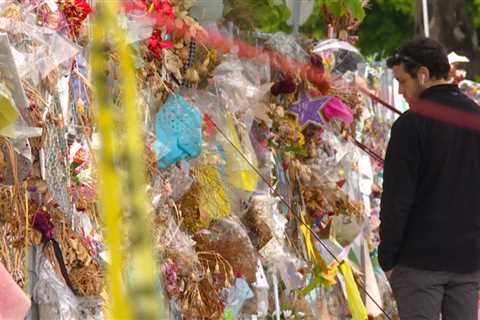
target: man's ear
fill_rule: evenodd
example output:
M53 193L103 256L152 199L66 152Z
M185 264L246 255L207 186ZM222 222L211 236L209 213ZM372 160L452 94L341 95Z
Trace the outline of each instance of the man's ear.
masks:
M417 74L417 78L418 78L420 83L423 84L431 80L430 73L428 68L424 66L422 66L418 69Z

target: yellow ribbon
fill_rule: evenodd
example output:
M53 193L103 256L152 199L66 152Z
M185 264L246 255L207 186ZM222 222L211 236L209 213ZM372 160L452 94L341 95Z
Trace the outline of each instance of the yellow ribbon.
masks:
M311 233L306 224L305 216L304 212L300 212L301 223L302 221L300 228L302 233L304 237L308 259L313 260L315 260L316 254L316 250L314 249L314 245L311 237Z
M152 228L146 204L147 198L145 191L144 162L142 157L144 141L140 128L140 112L137 105L137 92L135 71L130 49L127 45L124 31L117 24L118 1L98 1L96 8L96 19L93 31L93 43L91 64L98 110L97 122L102 142L99 165L100 190L99 199L106 227L106 242L110 251L111 259L107 274L107 279L111 302L108 316L113 319L162 319L162 297L157 292L158 277L156 272L158 269L153 248ZM116 131L114 119L119 117L108 93L107 78L107 58L103 44L107 37L106 30L112 31L117 48L119 60L119 75L124 116L121 120L125 126ZM127 202L131 218L130 239L130 260L133 266L127 292L122 289L122 270L124 263L122 244L123 229L121 201ZM126 173L122 179L115 166L119 157L115 150L123 151L123 161L126 165ZM126 139L120 144L116 142L123 133ZM120 193L125 190L125 194Z
M117 149L114 116L114 106L108 94L107 74L108 70L107 63L108 59L103 44L106 38L106 31L110 26L107 15L107 2L101 2L97 4L93 32L91 62L91 68L95 91L95 103L98 110L96 117L98 128L102 143L102 147L99 152L98 170L99 178L99 205L102 213L105 226L105 239L109 252L110 262L107 266L106 279L109 293L108 314L109 319L131 319L130 307L122 283L122 272L124 257L122 247L123 226L122 221L122 213L119 199L121 199L121 180L115 168L115 150Z
M352 270L350 266L347 261L343 261L340 265L339 268L343 275L345 283L347 298L350 310L352 314L352 320L368 320L368 314L359 292L358 287L353 276Z

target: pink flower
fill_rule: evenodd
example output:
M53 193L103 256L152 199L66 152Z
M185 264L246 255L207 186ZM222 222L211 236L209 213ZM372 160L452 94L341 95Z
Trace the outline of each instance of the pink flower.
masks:
M353 121L353 113L349 106L343 103L340 99L336 97L332 97L327 103L323 110L324 116L329 120L334 118L342 120L345 124L350 125Z

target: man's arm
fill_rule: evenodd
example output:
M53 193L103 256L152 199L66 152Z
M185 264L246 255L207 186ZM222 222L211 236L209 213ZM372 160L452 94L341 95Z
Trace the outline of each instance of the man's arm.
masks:
M380 230L379 262L383 270L389 271L396 265L398 256L402 243L408 219L414 200L419 172L421 152L419 134L415 125L414 115L410 114L404 114L397 120L392 128L391 137L387 151L384 167L384 178L380 217L381 221Z

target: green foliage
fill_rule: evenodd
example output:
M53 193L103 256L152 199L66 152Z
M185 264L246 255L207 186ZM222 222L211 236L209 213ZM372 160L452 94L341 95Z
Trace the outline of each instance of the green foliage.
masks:
M361 26L358 34L360 38L359 47L364 55L370 55L377 54L381 57L385 57L391 54L394 50L413 37L415 25L415 0L374 0L370 2L366 17Z
M322 13L321 7L324 1L322 0L317 0L314 5L314 8L312 13L305 23L305 24L300 27L300 32L309 38L318 39L325 38L326 34L326 26L324 20L323 11Z
M304 25L300 27L300 32L309 38L318 39L324 38L326 35L326 26L324 14L322 8L325 5L331 12L331 13L337 17L342 17L350 14L361 22L366 17L366 13L362 5L362 0L315 0L314 8L313 12Z
M254 10L255 16L258 23L257 25L259 29L265 32L290 31L290 28L287 24L287 22L290 17L291 13L289 9L286 5L283 0L279 1L271 0L264 0L260 1L256 0L250 0L250 2L256 3Z
M258 29L265 32L271 32L271 33L279 31L290 32L292 28L288 26L287 22L291 14L289 9L286 5L284 0L230 0L226 3L224 15L226 19L232 21L240 27L247 27L250 29Z
M466 10L470 17L472 17L474 26L477 28L480 28L480 0L466 0Z

